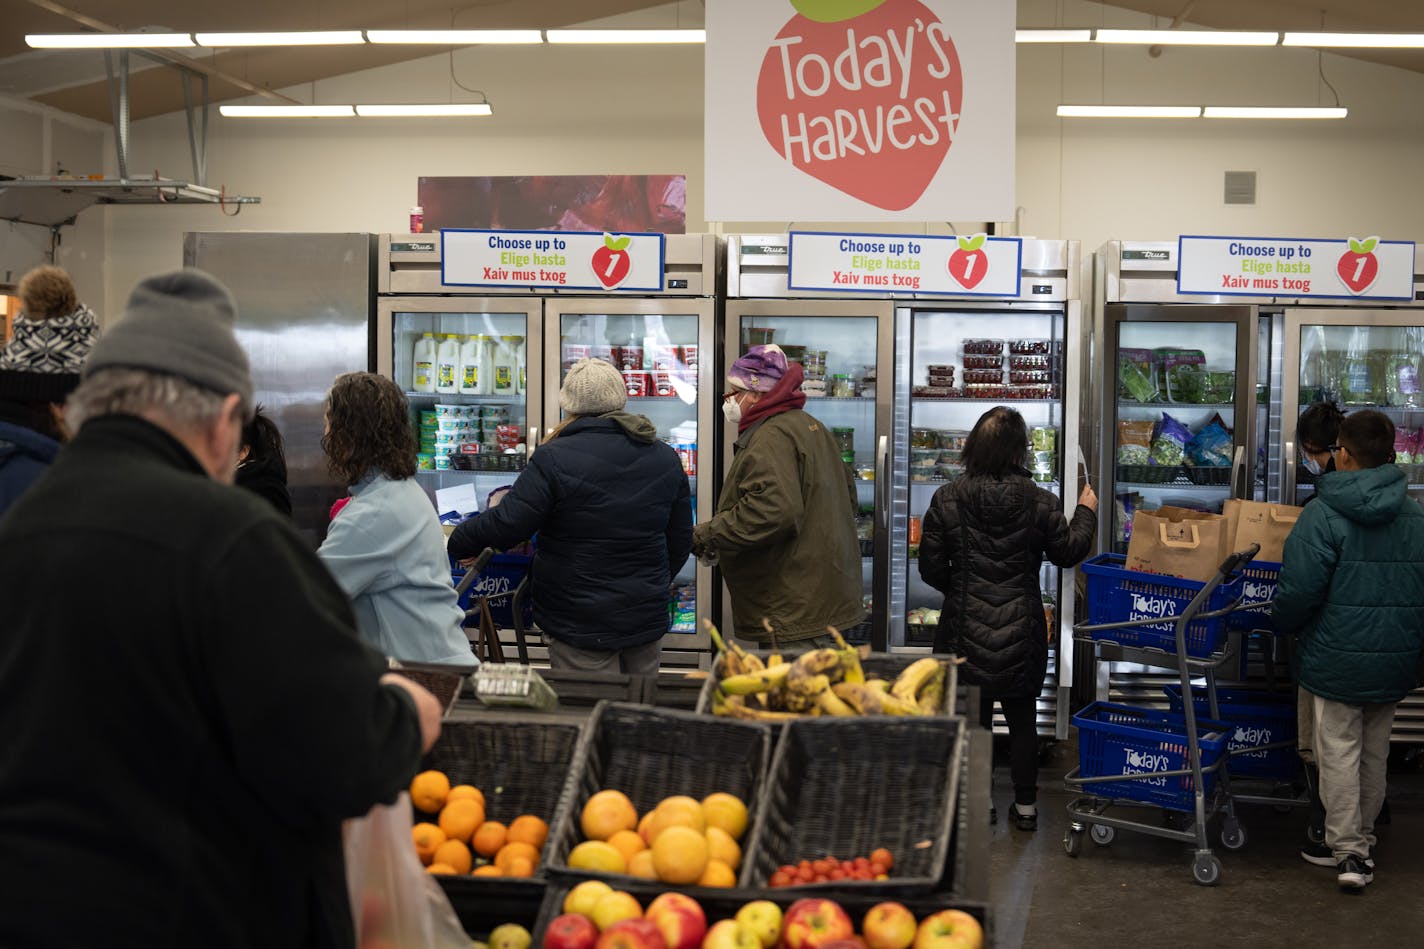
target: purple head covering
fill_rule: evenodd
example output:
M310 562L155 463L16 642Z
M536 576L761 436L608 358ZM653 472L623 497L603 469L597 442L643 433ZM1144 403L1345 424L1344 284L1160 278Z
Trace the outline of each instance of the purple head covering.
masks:
M771 391L788 370L788 361L780 347L774 344L751 346L749 350L734 362L728 373L729 383L735 388L761 392Z

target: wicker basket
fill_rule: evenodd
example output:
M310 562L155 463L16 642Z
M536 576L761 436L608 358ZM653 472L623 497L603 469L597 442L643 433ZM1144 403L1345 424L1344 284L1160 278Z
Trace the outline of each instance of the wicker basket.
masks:
M471 665L451 665L417 662L405 662L393 659L388 660L391 669L425 688L434 695L446 715L452 711L463 687L470 675L476 672L478 667L473 661L473 653Z
M862 658L861 664L867 678L882 678L893 681L903 670L923 656L897 653L872 653ZM710 714L714 695L721 682L714 670L706 677L695 710L700 713ZM948 675L945 688L945 700L936 714L952 714L953 695L957 687L957 665L948 662ZM764 660L769 656L769 652L757 650L753 652ZM921 627L930 631L931 643L936 627ZM793 658L798 652L787 652L782 654ZM795 647L794 643L788 645L788 650Z
M851 892L907 897L931 893L941 885L953 830L964 741L964 719L939 717L907 718L877 717L873 718L813 718L789 723L778 747L759 807L760 819L747 850L740 881L743 887L764 887L780 866L831 855L843 859L867 855L879 846L889 848L895 860L892 877L884 881L837 881L784 888L790 893Z
M616 789L627 795L641 815L669 796L686 795L699 799L719 790L735 795L749 806L749 832L754 833L759 817L757 805L770 759L774 731L770 725L703 716L691 712L601 701L587 723L568 777L568 805L551 833L544 855L546 865L555 873L583 878L596 877L612 880L618 888L639 878L569 868L566 861L571 850L584 839L579 818L584 804L597 790Z

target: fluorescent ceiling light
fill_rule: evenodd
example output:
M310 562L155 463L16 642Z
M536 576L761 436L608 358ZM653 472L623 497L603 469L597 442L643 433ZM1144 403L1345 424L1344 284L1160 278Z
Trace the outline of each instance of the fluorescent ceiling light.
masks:
M99 33L39 34L25 35L26 43L33 48L62 49L137 48L168 48L191 47L195 45L191 33Z
M195 34L198 45L206 47L331 45L349 45L364 44L365 40L360 30L338 31L276 32L216 32Z
M454 103L447 104L359 104L354 107L357 116L374 117L421 117L444 116L487 116L493 113L488 103Z
M293 105L287 106L247 105L220 105L219 110L220 114L226 117L269 118L354 117L354 108L350 105Z
M1024 29L1015 31L1015 43L1081 43L1092 42L1092 29Z
M1284 34L1283 46L1337 47L1414 48L1424 47L1424 33L1358 33L1288 32Z
M1341 119L1347 117L1348 109L1340 107L1259 107L1205 106L1204 117L1208 118L1321 119Z
M366 36L369 42L375 44L428 44L451 45L507 44L538 44L544 42L540 30L366 30Z
M629 29L625 30L547 30L546 36L549 43L606 44L657 44L680 43L698 44L706 42L706 31L698 29L674 30Z
M1117 118L1197 118L1201 116L1202 108L1198 106L1117 106L1095 105L1058 105L1057 110L1058 117Z
M1096 42L1103 43L1157 45L1190 45L1275 46L1281 35L1275 32L1249 32L1194 30L1141 30L1097 29Z

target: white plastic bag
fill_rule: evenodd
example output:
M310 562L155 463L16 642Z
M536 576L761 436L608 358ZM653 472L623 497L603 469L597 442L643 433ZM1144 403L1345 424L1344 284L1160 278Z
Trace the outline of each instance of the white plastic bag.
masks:
M471 943L437 880L425 870L415 852L411 834L413 815L409 794L403 790L393 805L375 805L366 816L346 822L344 830L346 872L358 948L366 949L469 949Z

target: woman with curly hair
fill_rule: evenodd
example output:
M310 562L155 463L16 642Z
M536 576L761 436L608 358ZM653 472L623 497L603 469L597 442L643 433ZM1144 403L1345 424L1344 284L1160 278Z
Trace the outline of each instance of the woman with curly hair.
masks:
M326 432L321 442L332 474L350 486L350 501L332 522L318 554L352 600L360 636L389 657L411 661L470 664L475 659L461 624L464 616L457 603L442 532L426 493L414 482L417 445L406 398L393 381L373 373L357 372L337 376L324 405Z

